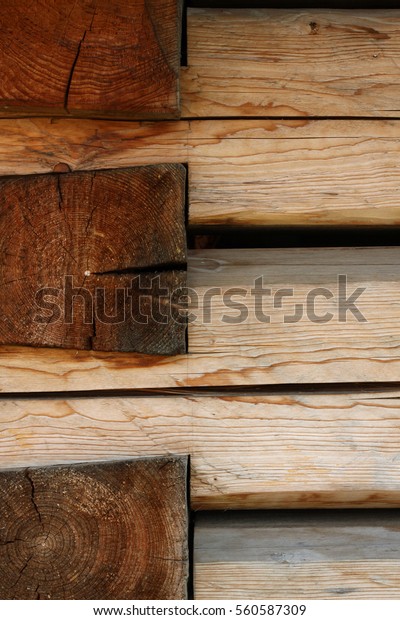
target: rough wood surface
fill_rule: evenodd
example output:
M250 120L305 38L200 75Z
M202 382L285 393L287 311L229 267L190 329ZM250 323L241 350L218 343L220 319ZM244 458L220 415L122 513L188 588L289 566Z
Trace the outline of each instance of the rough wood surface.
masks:
M193 251L189 253L188 284L198 296L198 308L190 311L197 319L189 324L188 355L171 357L114 353L81 353L74 350L54 351L4 346L0 348L0 391L5 392L26 392L72 390L94 390L208 386L313 383L398 382L400 367L398 352L400 337L398 314L399 299L398 276L400 257L399 248L359 248L259 250L215 250ZM269 295L264 298L264 313L271 316L271 323L259 322L254 309L261 310L261 302L249 293L261 275L265 289L270 287L275 296ZM248 315L243 323L227 322L238 317L238 310L223 303L223 292L239 288L246 297L232 295L231 302L247 303ZM345 292L347 299L355 298L355 307L367 321L360 323L350 310L339 316L339 300ZM295 304L302 304L303 316L298 322L284 322L284 317L295 314ZM280 298L278 291L286 293L288 288L293 288L293 296ZM347 275L346 287L338 283L338 275ZM309 309L306 297L317 294ZM213 292L207 303L206 290Z
M399 116L400 11L366 10L361 11L308 9L287 10L265 9L188 9L188 67L182 70L182 114L187 117L270 116L348 116L395 117Z
M230 394L226 391L214 396L189 395L154 397L73 398L69 395L56 399L6 399L0 401L0 450L2 467L10 468L85 460L112 460L116 458L178 454L191 456L191 502L194 509L350 507L400 507L400 466L398 458L398 431L400 420L400 390L372 392L339 394L326 389L324 394L284 392L273 394Z
M366 121L329 121L318 123L296 120L284 122L244 120L234 121L227 120L191 123L192 131L190 142L192 149L189 159L189 222L194 225L213 225L284 226L359 225L363 226L399 224L400 218L397 196L399 177L398 168L400 123L394 120L376 124Z
M194 310L189 325L189 353L241 355L257 360L258 355L268 355L270 362L279 360L286 365L295 360L303 382L307 382L307 366L318 359L322 366L325 361L335 359L340 363L346 359L396 358L400 344L400 328L398 324L398 309L400 302L398 279L400 252L398 248L331 248L260 250L200 250L191 252L189 284L193 280L198 298L198 309ZM344 302L351 299L355 302L350 306Z
M397 599L400 595L400 581L398 576L400 565L400 535L398 511L349 512L345 513L335 511L318 513L302 512L243 514L199 514L196 518L194 549L194 577L195 599L213 599L300 600L299 604L308 599Z
M87 464L0 472L0 598L7 599L186 599L187 556L186 459L170 457L103 464Z
M400 209L397 198L399 181L400 121L392 121L295 120L231 120L136 123L63 119L27 119L18 121L0 120L0 174L22 174L52 171L57 166L64 163L74 170L110 168L137 165L184 162L189 164L189 223L193 225L336 225L399 225Z
M5 344L23 344L85 349L132 351L155 354L185 352L185 325L174 320L171 311L172 291L185 285L186 246L184 205L185 199L185 170L182 165L162 165L96 172L9 177L0 179L0 252L2 259L0 270L0 303L2 310L0 325L0 343ZM162 302L165 320L158 320L157 308ZM144 298L147 289L153 296Z
M123 0L78 0L73 3L60 3L53 0L35 0L27 4L22 0L14 0L0 7L0 21L5 25L0 36L0 67L2 78L0 89L0 111L1 115L26 114L64 114L146 118L175 117L179 115L179 85L181 0L131 0L128 4Z

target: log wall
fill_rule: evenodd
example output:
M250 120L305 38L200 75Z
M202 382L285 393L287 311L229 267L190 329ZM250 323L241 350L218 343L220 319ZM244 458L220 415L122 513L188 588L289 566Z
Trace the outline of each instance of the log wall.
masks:
M16 475L21 493L16 500L17 512L29 514L28 526L44 527L38 516L47 510L40 479L61 465L73 477L77 468L118 468L115 462L155 458L154 484L164 498L168 486L179 489L180 518L174 524L179 556L160 538L158 595L186 597L185 458L190 455L189 485L192 510L251 510L246 514L197 516L195 521L194 594L196 598L397 598L400 551L396 521L400 504L399 465L399 254L396 239L390 248L379 243L382 228L395 234L400 224L399 186L400 10L232 8L188 7L182 16L187 22L187 49L179 68L181 3L135 0L129 10L118 0L108 3L77 1L70 14L46 0L36 0L21 21L22 2L14 1L9 28L0 34L0 253L0 489L5 493ZM170 288L189 286L188 324L113 329L108 325L69 331L32 330L29 286L48 285L71 270L79 277L100 279L113 292L140 272L148 278L159 273ZM43 556L28 560L22 544L2 584L4 597L46 595L46 576L33 580ZM138 578L108 592L109 598L156 597ZM218 247L218 232L259 239L258 247ZM330 247L330 230L343 231L355 240L352 247ZM14 559L14 538L0 528L0 551ZM359 230L378 235L375 247L357 247ZM312 229L320 238L316 247L302 248L303 233ZM283 249L273 249L276 232L293 240ZM179 475L168 481L162 467L178 462ZM167 306L184 312L186 302L168 297ZM10 57L22 60L20 76L16 81ZM88 599L105 577L96 572L95 588L83 591ZM49 595L63 598L59 583ZM42 25L36 18L52 5ZM14 513L8 510L3 522L12 522Z

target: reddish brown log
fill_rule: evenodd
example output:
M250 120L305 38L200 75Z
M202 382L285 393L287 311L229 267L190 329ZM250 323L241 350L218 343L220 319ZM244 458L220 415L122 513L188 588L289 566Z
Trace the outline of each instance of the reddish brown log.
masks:
M0 472L0 599L186 599L187 552L186 459L169 457L104 464L65 466Z
M0 85L0 112L7 113L23 112L51 114L104 115L143 118L176 117L179 113L178 97L181 13L181 0L84 0L61 2L54 0L12 1L0 3L0 72L2 77Z

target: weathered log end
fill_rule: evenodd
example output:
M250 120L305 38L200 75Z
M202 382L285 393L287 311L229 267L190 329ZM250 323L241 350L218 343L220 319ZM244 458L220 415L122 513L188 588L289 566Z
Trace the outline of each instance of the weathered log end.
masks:
M180 300L182 291L186 284L185 195L185 168L179 165L167 164L115 170L9 177L0 179L0 243L3 260L0 269L0 343L111 351L128 351L162 355L184 353L186 346L186 325L185 310Z
M187 551L186 458L169 457L96 464L87 464L7 471L0 472L0 599L185 599L188 566Z

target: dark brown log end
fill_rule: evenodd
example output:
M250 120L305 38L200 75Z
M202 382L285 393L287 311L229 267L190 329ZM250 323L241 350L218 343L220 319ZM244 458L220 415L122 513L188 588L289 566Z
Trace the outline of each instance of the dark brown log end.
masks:
M85 464L0 472L0 599L186 599L187 563L186 459L170 457L101 464Z
M179 292L186 284L185 192L185 167L178 165L167 164L109 171L67 173L4 178L0 180L0 249L2 260L0 267L0 343L111 351L130 351L160 355L184 353L186 345L186 320L180 307Z

